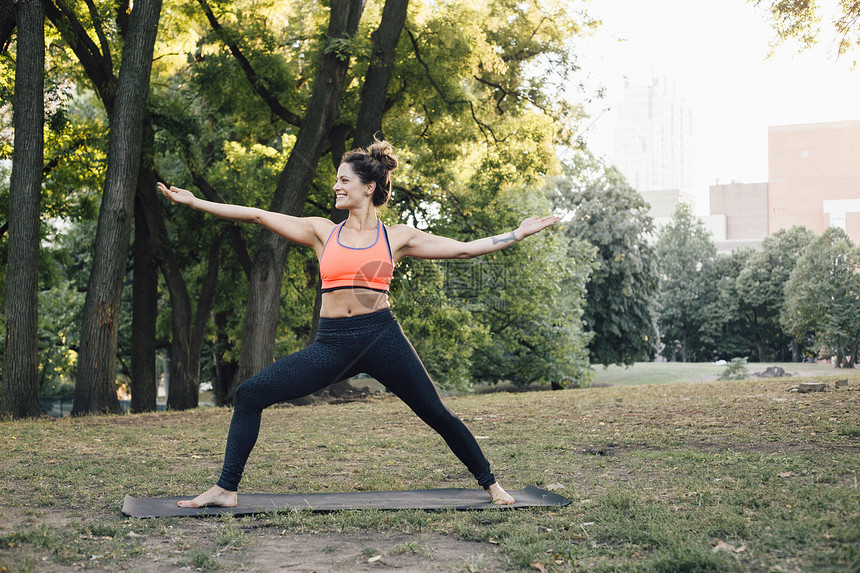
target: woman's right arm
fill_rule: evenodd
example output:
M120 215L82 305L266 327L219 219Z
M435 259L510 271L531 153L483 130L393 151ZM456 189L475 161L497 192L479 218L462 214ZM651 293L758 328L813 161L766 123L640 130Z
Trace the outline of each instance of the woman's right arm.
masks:
M195 197L190 191L172 186L168 187L159 181L158 188L165 197L175 203L189 206L194 209L228 220L260 225L293 242L316 247L327 237L333 225L331 221L318 217L296 217L284 214L272 212L257 208L214 202Z

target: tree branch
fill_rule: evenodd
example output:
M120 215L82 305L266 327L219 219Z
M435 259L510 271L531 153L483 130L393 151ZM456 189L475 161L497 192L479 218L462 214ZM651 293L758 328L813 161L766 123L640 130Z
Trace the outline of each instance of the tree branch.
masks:
M198 0L211 26L221 39L228 47L246 76L253 89L269 107L274 114L293 126L300 127L302 122L302 118L283 107L277 99L266 87L262 78L257 74L248 60L244 55L230 35L220 24L206 0Z
M252 259L245 238L237 224L230 222L224 223L224 225L239 262L247 278L250 278L252 266ZM193 183L204 195L210 201L222 203L227 203L217 191L207 180L200 169L196 167L196 162L189 161L187 156L186 161L191 172Z
M6 51L16 24L14 4L15 0L2 0L0 3L0 51Z
M106 60L81 24L73 10L68 7L64 0L43 0L46 17L52 22L63 38L76 54L84 69L88 78L92 81L97 92L110 117L112 111L116 85L116 78L113 73L112 65Z
M416 58L424 69L427 78L431 85L441 98L445 104L449 106L466 104L469 105L472 117L487 141L491 139L487 136L487 132L489 132L494 141L498 141L492 129L489 125L485 124L479 120L476 114L474 106L469 100L449 100L442 89L433 77L429 67L421 55L416 38L410 29L406 27L406 31L411 41Z
M108 40L104 33L102 21L92 0L85 0L93 23L93 27L100 42L102 52L105 63L113 74L112 67L112 63L111 52Z

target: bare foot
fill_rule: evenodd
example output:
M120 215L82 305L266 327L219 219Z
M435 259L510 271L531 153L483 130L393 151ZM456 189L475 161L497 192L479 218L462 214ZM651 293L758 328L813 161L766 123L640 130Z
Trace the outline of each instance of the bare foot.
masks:
M185 508L196 508L212 506L227 507L235 507L237 504L237 492L226 490L216 485L209 490L191 500L183 500L178 502L179 506Z
M490 495L494 505L509 505L515 503L515 499L509 494L497 483L494 483L486 489Z

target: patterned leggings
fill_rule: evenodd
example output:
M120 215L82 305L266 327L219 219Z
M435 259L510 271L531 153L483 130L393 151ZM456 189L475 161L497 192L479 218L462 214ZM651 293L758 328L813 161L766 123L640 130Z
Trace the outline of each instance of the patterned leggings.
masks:
M274 363L241 384L236 391L234 411L228 435L223 470L217 485L227 490L237 491L247 459L258 437L262 410L276 403L305 396L334 383L363 372L373 377L405 402L421 419L442 436L449 447L475 477L481 487L487 487L496 481L475 438L465 425L442 401L425 368L390 310L386 309L368 314L338 318L320 318L317 337L313 344Z

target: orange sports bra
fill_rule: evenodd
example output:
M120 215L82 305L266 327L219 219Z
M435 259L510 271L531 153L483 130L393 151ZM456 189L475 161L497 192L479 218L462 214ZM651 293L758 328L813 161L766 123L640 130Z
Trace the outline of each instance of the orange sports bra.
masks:
M322 281L322 293L348 288L364 288L388 294L394 266L385 225L378 221L377 237L373 244L367 247L357 248L345 246L340 242L339 237L344 221L335 227L327 240L320 258L320 274ZM380 239L380 235L384 235L384 244Z

